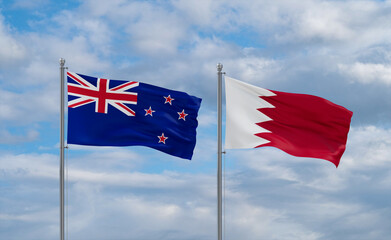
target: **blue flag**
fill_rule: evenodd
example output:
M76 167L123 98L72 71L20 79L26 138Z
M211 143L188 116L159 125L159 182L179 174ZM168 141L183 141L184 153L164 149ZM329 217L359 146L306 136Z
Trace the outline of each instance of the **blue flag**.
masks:
M197 117L201 102L201 99L182 92L167 89L135 81L125 81L97 78L74 73L68 71L68 135L67 140L69 144L100 146L144 146L156 149L171 155L191 160L196 142L196 129L198 125Z

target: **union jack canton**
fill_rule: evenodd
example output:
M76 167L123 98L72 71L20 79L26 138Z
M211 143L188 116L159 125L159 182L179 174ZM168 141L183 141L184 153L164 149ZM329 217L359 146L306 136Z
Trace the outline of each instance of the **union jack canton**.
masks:
M171 155L191 160L196 142L196 129L198 125L197 117L200 106L202 100L186 93L167 89L135 81L125 81L91 77L85 75L68 72L68 133L67 140L69 144L100 146L144 146L156 149Z

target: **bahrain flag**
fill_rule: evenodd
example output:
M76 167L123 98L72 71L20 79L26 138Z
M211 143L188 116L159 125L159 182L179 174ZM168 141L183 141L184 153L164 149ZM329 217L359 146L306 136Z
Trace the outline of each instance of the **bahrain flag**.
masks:
M229 77L225 77L226 91L226 130L225 145L226 149L249 148L254 148L268 146L275 147L293 156L302 157L317 158L327 160L334 163L337 168L341 158L345 150L351 119L353 113L345 108L317 96L302 94L288 93L265 89L254 86Z

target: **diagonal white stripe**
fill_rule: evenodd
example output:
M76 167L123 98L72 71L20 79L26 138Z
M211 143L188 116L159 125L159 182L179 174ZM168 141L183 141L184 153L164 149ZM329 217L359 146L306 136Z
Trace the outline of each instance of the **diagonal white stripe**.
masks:
M97 90L97 87L96 87L81 77L77 74L72 72L66 72L69 73L74 76L75 77L73 77L69 75L68 76L80 84L80 86L83 86L79 83L81 82L88 86L90 89ZM84 85L83 87L85 87Z
M135 112L131 109L125 105L124 106L123 102L109 102L110 106L111 105L128 116L135 116Z
M132 88L139 86L139 82L127 82L125 83L120 85L112 88L107 91L111 92L123 92Z
M69 101L68 102L68 106L72 106L72 105L80 103L87 100L92 100L91 102L87 102L73 107L74 108L86 105L87 104L96 102L96 99L89 97L82 97Z

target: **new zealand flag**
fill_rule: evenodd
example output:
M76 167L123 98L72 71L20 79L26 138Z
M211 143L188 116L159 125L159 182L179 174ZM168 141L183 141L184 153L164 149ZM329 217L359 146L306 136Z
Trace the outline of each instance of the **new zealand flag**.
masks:
M144 146L156 149L171 155L191 160L196 142L197 115L201 103L201 99L182 92L167 89L135 81L124 81L99 78L68 72L68 135L67 140L69 144L100 146Z

